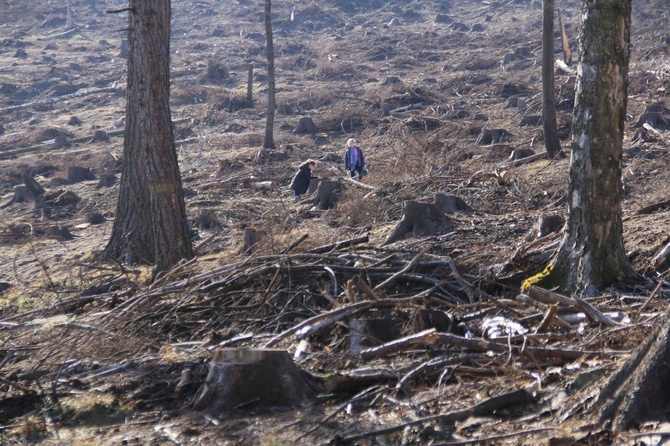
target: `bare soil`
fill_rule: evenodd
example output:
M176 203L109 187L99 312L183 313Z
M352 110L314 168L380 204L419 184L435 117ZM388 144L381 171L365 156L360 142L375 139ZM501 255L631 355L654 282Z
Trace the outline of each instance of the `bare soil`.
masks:
M0 0L0 248L0 443L5 444L337 444L348 436L460 410L513 390L534 386L534 402L453 422L427 421L353 442L359 444L459 444L489 437L492 444L601 444L627 441L623 434L584 430L568 408L579 401L580 379L609 374L646 336L666 304L663 288L644 307L658 277L653 259L667 243L670 218L667 205L641 215L637 210L668 200L668 116L664 109L651 125L659 132L636 125L647 106L666 103L670 81L668 22L656 2L635 2L623 179L624 240L636 270L647 279L620 285L590 299L600 310L621 315L615 328L587 322L567 330L554 328L536 340L520 343L563 350L616 351L620 354L528 359L520 353L471 355L460 347L422 347L369 362L348 354L349 331L344 321L310 338L308 348L295 362L322 385L331 375L366 369L375 377L368 382L358 379L349 391L324 392L315 403L296 409L245 407L217 417L194 410L191 404L206 373L211 350L217 346L260 347L277 334L316 314L344 304L341 293L353 270L339 269L337 293L327 273L285 272L279 266L334 265L356 268L373 287L382 281L364 268L407 261L429 247L415 273L422 279L404 278L386 290L387 297L408 297L427 290L426 277L442 283L433 303L477 337L486 337L484 321L497 315L535 331L543 312L520 297L521 280L543 269L561 238L561 227L537 237L539 217L564 216L569 156L515 164L511 153L522 148L544 153L541 125L532 117L541 115L541 1L337 0L272 4L277 77L276 150L262 150L267 85L262 3L172 0L171 89L174 131L197 258L150 284L151 267L98 261L113 226L123 145L126 21L123 0L70 0L72 24L63 3ZM369 166L364 188L345 180L335 209L318 210L309 197L294 204L288 185L298 166L307 158L319 159L316 174L321 178L340 178L345 141L353 136L361 143ZM471 208L448 215L442 225L384 245L401 218L404 200L431 201L436 194L455 195ZM569 153L575 74L558 69L556 79L559 129L565 153ZM414 303L365 315L396 320L403 336L420 329L413 318L421 306ZM398 376L438 358L461 358L454 364L421 375L400 393L393 392ZM46 189L47 200L11 203L24 173ZM559 5L574 54L579 24L579 1L567 0ZM368 235L369 242L307 258L299 255L317 247ZM241 253L244 232L250 226L260 235L253 257ZM95 179L68 180L68 168L87 167ZM297 135L296 125L308 115L319 130ZM248 66L253 65L253 106L246 104ZM299 342L289 336L276 346L294 353ZM480 134L501 129L502 141L483 141ZM283 257L278 254L307 233L308 237ZM210 272L211 278L191 285L187 280ZM270 191L253 187L264 180L274 183ZM97 130L106 132L108 139L90 141ZM481 296L495 296L506 309ZM563 57L557 33L556 58ZM180 381L186 369L191 381Z

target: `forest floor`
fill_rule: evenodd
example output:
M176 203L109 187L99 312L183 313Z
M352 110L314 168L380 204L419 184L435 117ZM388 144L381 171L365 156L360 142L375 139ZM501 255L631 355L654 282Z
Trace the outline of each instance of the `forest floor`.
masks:
M646 280L602 290L587 300L608 317L597 322L575 306L557 305L561 325L540 326L548 306L520 291L521 281L545 268L562 237L569 158L517 160L527 150L544 153L541 122L541 1L337 0L272 5L277 78L276 150L263 149L267 93L262 3L172 0L171 112L196 257L151 283L151 267L99 261L113 226L123 148L126 62L123 51L126 23L124 0L70 0L71 22L63 3L0 0L0 248L0 444L189 444L264 445L287 444L630 444L641 440L640 433L664 429L658 422L640 426L640 432L613 433L590 423L583 413L602 382L647 336L667 307L667 290L654 261L670 238L668 130L670 117L665 106L670 82L668 19L650 2L636 2L634 12L627 124L624 139L623 180L624 243L635 268ZM318 397L294 408L244 406L220 414L196 409L213 350L224 347L257 348L270 346L288 351L319 392ZM288 185L298 166L307 158L319 160L315 175L340 183L336 206L322 210L308 196L295 204ZM442 194L467 205L449 209L434 224L387 243L403 216L406 201L430 202ZM564 153L569 154L575 75L570 66L556 71L558 121ZM363 146L370 172L362 184L346 180L341 169L345 141L353 136ZM576 53L580 2L568 0L560 8L571 50ZM308 318L333 316L344 307L348 314L300 338L299 325ZM16 201L27 177L46 189L41 200ZM362 278L380 301L361 307L370 296L346 289L351 278ZM242 253L245 230L258 234L252 255ZM248 65L253 64L253 107L246 104ZM305 134L295 131L304 116L312 119L317 129ZM397 350L376 350L380 343L405 338ZM658 113L640 122L647 107L658 105ZM564 57L557 33L556 59Z

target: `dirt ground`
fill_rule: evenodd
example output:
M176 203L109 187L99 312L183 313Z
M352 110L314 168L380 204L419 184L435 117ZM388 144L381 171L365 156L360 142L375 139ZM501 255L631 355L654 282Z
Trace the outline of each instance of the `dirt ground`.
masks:
M245 407L217 416L192 407L216 346L257 347L306 319L343 304L344 283L359 271L373 286L425 250L417 266L382 295L400 298L416 296L438 282L434 304L477 337L487 337L484 322L498 315L534 331L544 310L521 297L520 282L543 268L561 239L560 224L538 237L539 218L563 217L569 157L517 162L518 150L544 151L541 122L541 1L324 0L320 2L273 2L273 20L277 79L276 150L263 150L267 85L262 3L172 0L171 91L174 132L197 258L150 284L151 267L97 261L113 226L123 145L126 19L123 0L70 0L71 14L62 3L0 0L0 411L0 444L188 444L263 445L298 444L470 444L631 444L636 437L585 427L578 415L583 381L605 376L643 341L666 304L664 287L647 302L660 275L653 263L669 237L667 133L670 117L663 106L650 122L639 119L649 106L666 104L670 78L668 20L656 2L635 2L623 179L624 240L635 269L649 280L601 291L591 302L617 321L616 327L585 323L528 337L522 345L592 353L573 357L528 358L511 348L504 354L447 346L415 346L412 350L365 361L347 351L351 336L344 320L309 338L307 350L294 360L322 386L335 375L345 376L351 388L321 393L317 400L294 409ZM352 136L362 144L370 172L362 186L345 180L336 207L320 211L308 197L295 204L287 184L306 158L318 159L317 176L341 179L344 144ZM431 202L437 193L461 198L469 208L448 214L442 225L384 244L402 217L405 200ZM420 421L425 417L462 410L510 391L534 386L532 403L455 420ZM557 69L556 82L559 132L565 152L569 154L574 71ZM391 309L376 308L364 315L394 320L402 337L419 331L416 315L423 306L416 302ZM573 54L577 45L579 1L567 0L558 4ZM44 200L12 203L27 174L46 190ZM252 227L259 236L253 257L241 253L244 233ZM368 242L323 252L314 248L366 236ZM294 131L301 117L310 117L318 129L305 135ZM288 336L274 346L294 354L300 342ZM253 66L253 107L246 103L249 65ZM351 436L406 423L404 428L360 438ZM418 376L398 393L397 380L411 372ZM488 130L505 135L500 141L485 141ZM335 291L323 266L335 268ZM265 180L274 184L268 191L254 186ZM556 59L564 57L557 32ZM286 247L307 235L290 253Z

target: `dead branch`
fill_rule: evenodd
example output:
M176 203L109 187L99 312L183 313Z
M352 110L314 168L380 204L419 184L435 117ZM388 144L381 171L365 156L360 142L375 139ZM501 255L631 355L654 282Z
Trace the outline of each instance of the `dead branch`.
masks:
M360 237L327 245L326 245L309 250L308 253L325 253L348 247L359 244L366 243L369 241L369 237L367 236Z
M390 277L373 288L374 291L380 291L387 287L394 282L404 274L414 268L416 265L426 253L432 249L432 245L428 245L418 254L403 268L399 271Z
M523 404L528 404L535 401L530 392L531 390L522 389L511 392L495 397L489 399L469 408L444 414L433 415L397 425L372 431L347 436L340 439L341 444L350 444L366 438L382 436L399 431L406 427L429 422L438 421L442 423L448 423L466 419L472 416L482 416L507 407Z
M519 347L478 339L470 339L446 333L438 333L434 328L422 332L365 350L361 352L361 359L368 360L394 352L403 351L419 346L429 346L448 345L478 351L491 351L497 353L511 352L518 355L547 358L559 358L567 360L573 360L585 356L609 357L626 354L626 352L587 351L528 347Z

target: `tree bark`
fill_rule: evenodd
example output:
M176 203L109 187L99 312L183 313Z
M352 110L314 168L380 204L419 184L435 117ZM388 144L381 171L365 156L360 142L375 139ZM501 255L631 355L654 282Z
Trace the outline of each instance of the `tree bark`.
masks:
M670 333L668 329L670 322L670 313L666 312L646 341L619 369L615 374L610 377L604 386L599 386L595 403L593 408L599 422L616 431L620 431L630 428L634 423L649 420L657 421L667 418L668 408L670 408L670 369L668 365L670 358Z
M631 13L631 0L607 0L598 2L586 1L582 3L582 23L580 35L580 53L573 132L572 152L568 190L568 206L569 214L565 236L547 279L540 285L558 286L561 291L570 292L595 291L633 273L624 249L621 203L621 183L623 132L626 112Z
M312 399L317 394L317 388L304 376L302 371L294 364L287 351L267 349L233 349L215 349L210 365L209 372L194 401L194 408L218 416L229 412L237 407L260 406L298 406Z
M265 25L267 48L268 72L268 105L264 144L263 148L275 148L273 133L275 110L275 78L274 55L273 39L271 15L271 0L265 0Z
M171 2L167 0L130 0L128 42L129 48L125 137L124 142L124 160L116 216L111 238L104 252L109 256L128 263L142 262L156 264L156 272L165 270L182 260L191 258L193 253L188 230L181 182L171 124L169 102L169 49Z
M543 9L542 81L543 93L543 112L542 119L544 135L544 140L548 158L551 159L557 155L561 149L557 128L555 98L554 85L554 0L544 0Z

